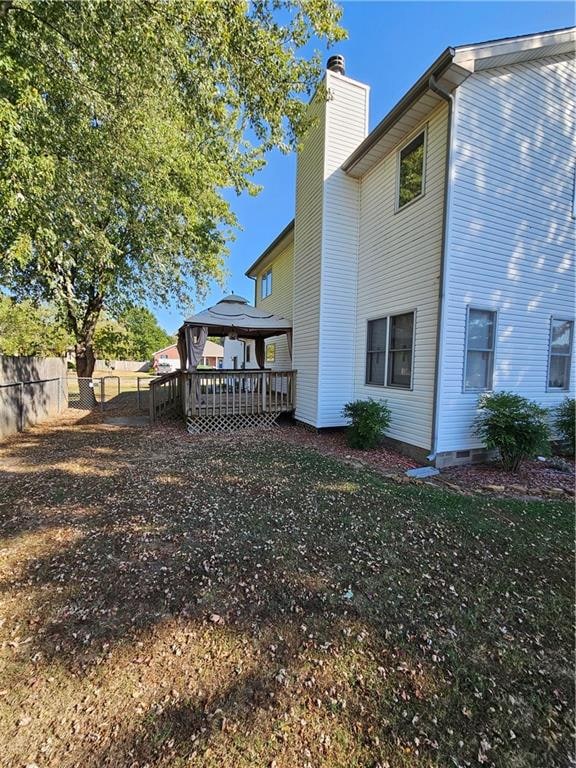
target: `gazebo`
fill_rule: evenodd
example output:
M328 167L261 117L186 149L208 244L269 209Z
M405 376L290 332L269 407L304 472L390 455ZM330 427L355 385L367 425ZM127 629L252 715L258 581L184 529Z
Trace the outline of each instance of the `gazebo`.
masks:
M178 346L182 370L195 371L199 362L208 335L244 339L254 339L256 347L256 359L260 369L265 369L265 339L280 335L287 335L288 345L291 354L292 327L290 322L265 310L250 305L245 298L232 294L219 301L216 305L186 319L178 332Z
M164 414L180 413L185 417L190 433L228 431L241 428L271 425L281 413L291 412L294 407L295 371L265 369L265 339L285 334L291 352L292 330L291 323L284 318L249 304L243 297L232 294L219 301L216 305L186 319L179 330L177 343L181 364L181 370L157 379L150 387L150 416L152 423ZM207 336L223 336L235 339L255 340L257 369L249 370L198 370Z

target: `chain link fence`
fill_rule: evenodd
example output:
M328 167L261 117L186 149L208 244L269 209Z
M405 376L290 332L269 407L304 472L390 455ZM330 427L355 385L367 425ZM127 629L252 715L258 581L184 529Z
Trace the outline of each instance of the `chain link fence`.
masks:
M95 411L106 411L117 410L137 412L148 411L148 404L150 383L157 377L145 376L123 376L111 375L87 377L79 377L75 376L68 376L69 407L73 409Z

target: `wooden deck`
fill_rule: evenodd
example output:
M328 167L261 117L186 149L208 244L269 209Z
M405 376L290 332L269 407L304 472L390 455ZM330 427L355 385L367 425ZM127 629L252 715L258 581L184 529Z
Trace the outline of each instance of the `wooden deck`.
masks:
M296 371L248 370L202 370L194 372L177 372L168 374L151 383L150 390L150 419L152 423L163 416L181 414L189 420L210 424L210 418L224 425L228 417L230 424L242 424L242 417L254 424L258 424L258 417L264 417L261 423L268 423L282 413L289 413L294 409Z

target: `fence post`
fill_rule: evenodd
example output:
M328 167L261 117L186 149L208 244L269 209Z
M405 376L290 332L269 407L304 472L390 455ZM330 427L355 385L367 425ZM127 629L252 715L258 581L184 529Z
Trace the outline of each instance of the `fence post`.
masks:
M62 380L58 379L56 380L57 386L57 413L59 414L61 411L61 381Z
M24 429L24 394L23 389L24 385L23 382L17 382L18 390L18 431L23 433Z
M140 377L136 377L137 381L137 410L140 410L141 405L140 398Z
M104 410L105 390L105 377L99 379L100 385L100 400L101 412L105 411Z

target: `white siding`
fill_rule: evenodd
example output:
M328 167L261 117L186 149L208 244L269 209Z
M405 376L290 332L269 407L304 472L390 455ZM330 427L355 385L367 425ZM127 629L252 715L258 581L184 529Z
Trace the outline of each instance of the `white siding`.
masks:
M293 241L276 254L273 259L258 271L257 280L256 306L291 320L293 311L294 275L294 250ZM265 298L261 298L261 279L268 271L272 271L272 293Z
M259 271L257 279L257 297L256 306L266 309L289 320L292 320L293 310L294 280L294 246L292 242L282 250L264 267ZM266 343L275 344L275 361L271 363L266 363L266 367L275 370L290 370L292 366L292 361L289 353L287 340L285 335L268 339ZM272 294L261 300L261 278L268 270L272 270Z
M224 350L223 369L234 369L234 357L237 357L237 368L241 369L245 356L250 357L250 361L245 364L245 369L252 369L258 367L255 360L255 342L251 340L232 339L225 337L223 346ZM249 346L250 352L246 352Z
M546 391L550 317L574 317L574 220L571 215L575 162L574 63L567 55L507 66L474 74L459 87L456 100L449 245L438 422L438 451L464 450L480 445L470 432L476 411L477 393L463 393L463 378L466 311L467 305L498 310L494 389L515 391L550 407L558 403L564 395Z
M392 418L388 436L428 450L431 446L439 278L441 255L448 108L444 103L415 131L414 136L427 124L427 144L425 166L425 195L397 212L395 208L397 190L396 183L398 152L394 150L362 180L361 199L359 265L356 336L355 397L360 398L386 399L391 408ZM411 391L365 384L367 327L367 320L415 310L415 326L412 383Z
M368 120L368 87L332 72L327 72L328 99L326 109L326 147L324 165L324 191L320 326L318 427L340 426L346 423L341 414L344 404L353 398L357 276L359 193L359 181L348 176L339 167L366 136Z
M297 159L296 208L294 239L294 291L293 314L293 365L297 372L295 418L316 426L318 405L318 356L320 313L320 279L322 228L323 182L325 124L325 102L321 88L310 104L309 113L315 122L305 138Z

